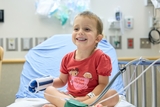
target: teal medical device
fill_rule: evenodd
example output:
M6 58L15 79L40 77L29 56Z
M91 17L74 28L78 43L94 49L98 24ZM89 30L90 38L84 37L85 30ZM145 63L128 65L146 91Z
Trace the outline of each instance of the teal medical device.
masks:
M72 99L68 99L70 100L67 100L64 106L65 107L88 107L88 105L77 100Z

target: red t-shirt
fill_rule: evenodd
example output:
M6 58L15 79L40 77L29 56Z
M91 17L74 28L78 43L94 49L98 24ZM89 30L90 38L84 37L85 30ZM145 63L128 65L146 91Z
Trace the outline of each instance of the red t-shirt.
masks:
M68 85L67 89L69 94L73 95L74 97L83 96L84 96L93 90L98 84L98 75L106 76L110 76L111 74L112 69L110 57L104 53L99 49L97 49L91 56L85 59L80 61L76 61L74 58L75 54L76 51L66 54L62 60L61 65L60 71L65 74L67 74L69 75L68 80Z

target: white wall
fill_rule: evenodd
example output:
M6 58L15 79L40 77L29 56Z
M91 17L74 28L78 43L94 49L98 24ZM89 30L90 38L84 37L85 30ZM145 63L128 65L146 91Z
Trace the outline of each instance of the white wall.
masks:
M21 47L20 38L25 37L32 37L33 39L33 46L35 46L35 37L49 37L55 34L71 33L72 27L67 23L64 28L63 28L58 20L53 18L49 19L43 18L36 14L35 13L35 0L0 0L0 9L4 9L5 13L5 21L4 23L0 23L0 38L3 38L3 44L5 52L4 57L4 59L11 59L24 58L24 57L27 52L25 51L21 51ZM134 28L131 30L127 30L122 37L122 49L116 49L118 57L131 57L148 56L152 57L160 55L159 51L160 49L160 45L153 45L152 44L151 49L140 49L140 43L139 39L142 38L147 38L149 30L150 30L148 24L149 16L149 12L150 10L152 14L153 12L153 6L149 6L145 7L144 4L144 0L91 0L91 7L92 11L99 15L101 17L103 17L104 23L104 28L105 26L104 32L107 37L108 41L109 40L109 36L114 34L115 33L108 30L107 21L110 17L113 17L115 9L119 6L120 6L121 10L122 11L124 16L132 16L134 19ZM18 51L6 51L6 38L10 38L11 37L17 37L18 39ZM134 38L134 49L127 49L127 38Z

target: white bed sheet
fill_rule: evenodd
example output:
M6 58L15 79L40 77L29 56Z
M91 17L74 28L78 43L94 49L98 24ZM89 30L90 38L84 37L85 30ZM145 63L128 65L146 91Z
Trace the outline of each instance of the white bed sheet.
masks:
M18 98L20 99L16 99L15 102L8 106L6 107L42 107L44 104L49 103L48 101L42 98ZM135 106L127 102L124 96L121 95L119 96L120 100L119 101L115 107L135 107Z

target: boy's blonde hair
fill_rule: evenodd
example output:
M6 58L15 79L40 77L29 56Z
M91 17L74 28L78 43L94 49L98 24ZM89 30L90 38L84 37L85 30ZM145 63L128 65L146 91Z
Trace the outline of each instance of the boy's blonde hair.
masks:
M81 13L76 16L77 17L78 16L82 16L87 17L91 19L94 19L96 21L97 25L96 28L97 26L97 33L102 35L103 36L102 32L103 34L103 24L100 18L95 14L89 11L85 11Z

